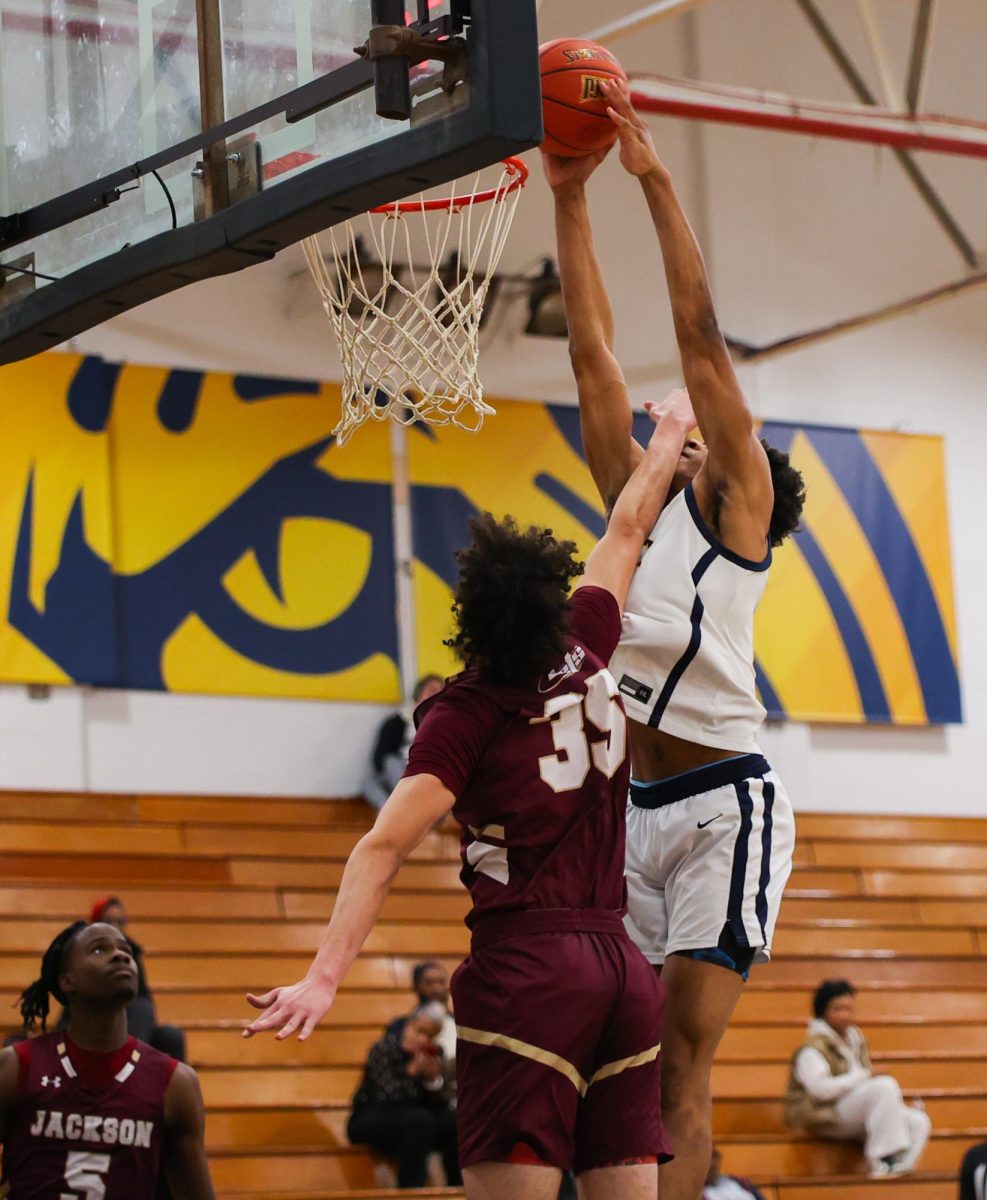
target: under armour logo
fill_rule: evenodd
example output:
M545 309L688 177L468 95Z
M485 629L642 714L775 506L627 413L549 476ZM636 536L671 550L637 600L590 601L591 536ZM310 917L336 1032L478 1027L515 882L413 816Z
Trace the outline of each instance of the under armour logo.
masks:
M548 672L547 677L548 687L542 687L539 681L539 691L543 693L552 690L561 680L569 678L578 673L582 666L586 655L585 651L581 646L577 646L572 650L567 652L562 666Z
M44 1075L41 1080L41 1083L43 1087L53 1086L55 1089L60 1088L61 1084L61 1076L49 1077L48 1075Z

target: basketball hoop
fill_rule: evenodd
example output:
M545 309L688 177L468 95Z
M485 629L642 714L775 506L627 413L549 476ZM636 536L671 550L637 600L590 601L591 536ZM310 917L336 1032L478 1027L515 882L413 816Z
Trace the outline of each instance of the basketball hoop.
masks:
M380 421L390 416L402 421L418 420L476 431L494 410L484 402L478 367L480 320L529 171L516 157L497 165L499 178L477 171L467 192L455 180L448 197L428 199L425 195L380 207L328 230L329 250L324 254L315 236L305 239L302 246L338 343L343 375L343 414L333 432L340 446L367 418Z

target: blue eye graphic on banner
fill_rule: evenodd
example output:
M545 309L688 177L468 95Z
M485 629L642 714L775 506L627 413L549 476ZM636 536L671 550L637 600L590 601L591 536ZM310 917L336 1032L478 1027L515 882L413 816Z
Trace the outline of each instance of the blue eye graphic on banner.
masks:
M341 450L330 439L341 399L334 385L109 364L97 359L54 354L2 368L0 521L0 680L199 692L395 702L399 693L390 429L372 422ZM778 553L755 629L759 687L771 716L805 720L917 724L959 721L961 712L942 444L939 438L772 424L762 434L789 453L806 478L809 496L802 531ZM417 653L422 672L458 669L447 650L456 550L467 542L469 516L485 509L551 528L587 552L603 529L602 510L582 454L576 410L567 407L495 400L498 413L476 438L453 428L413 427L407 433L411 476Z

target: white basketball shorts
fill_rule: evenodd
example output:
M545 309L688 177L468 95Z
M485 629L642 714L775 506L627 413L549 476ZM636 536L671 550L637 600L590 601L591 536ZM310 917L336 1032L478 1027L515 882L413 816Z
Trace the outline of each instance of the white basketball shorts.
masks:
M627 819L626 875L628 890L627 931L651 963L662 964L667 956L682 951L713 950L727 934L741 948L755 950L753 962L767 962L783 892L791 872L795 837L795 821L789 798L780 780L760 754L746 754L651 784L632 783Z

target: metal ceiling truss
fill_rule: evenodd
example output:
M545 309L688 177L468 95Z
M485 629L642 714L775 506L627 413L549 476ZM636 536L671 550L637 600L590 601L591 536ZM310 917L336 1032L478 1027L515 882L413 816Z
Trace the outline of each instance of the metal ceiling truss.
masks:
M908 110L913 115L923 106L933 22L935 14L935 0L918 0L918 4L906 85L906 98Z
M686 13L709 1L707 0L657 0L659 1L638 9L622 18L599 27L587 35L588 39L604 44L609 44L622 38L628 37L663 20Z
M765 345L757 346L729 337L725 338L734 360L744 363L756 363L796 350L830 340L848 333L858 331L931 306L961 294L987 286L987 271L981 271L891 304Z
M970 269L978 267L979 256L961 228L910 153L900 148L894 148L893 152L911 182L954 244ZM824 18L814 0L795 0L840 71L860 101L868 105L877 105L877 100L846 50Z
M923 106L936 0L917 0L907 76L903 95L896 87L870 0L856 0L887 108L883 110L857 67L813 0L795 0L860 103L875 112L870 122L848 105L826 105L737 89L715 88L697 82L637 76L633 101L643 111L863 141L890 146L905 173L972 271L967 277L877 309L759 347L728 338L731 353L741 362L753 363L874 325L987 285L987 270L982 269L979 255L906 147L983 157L987 154L987 128L974 122L952 121L941 118L915 119ZM695 9L707 0L659 0L589 33L588 38L607 44L631 36L663 20Z
M937 122L939 130L910 134L904 120L889 130L887 121L873 125L871 138L864 123L812 122L810 118L785 120L767 110L757 114L752 107L703 105L669 96L657 97L653 94L643 98L642 108L674 115L717 120L869 141L890 146L903 171L956 248L968 268L977 269L981 257L906 145L962 153L965 140L973 154L978 153L979 141L974 133L967 138L960 122L954 122L958 136L942 138L944 122ZM904 117L905 111L913 117L920 107L924 90L936 0L918 0L904 96L895 85L870 0L857 1L888 109L897 111L883 114L884 118ZM821 13L815 0L795 0L861 104L878 109L878 101L847 51ZM588 38L608 44L637 33L661 21L691 11L708 0L657 0L589 33ZM792 105L812 109L811 103L792 101Z

